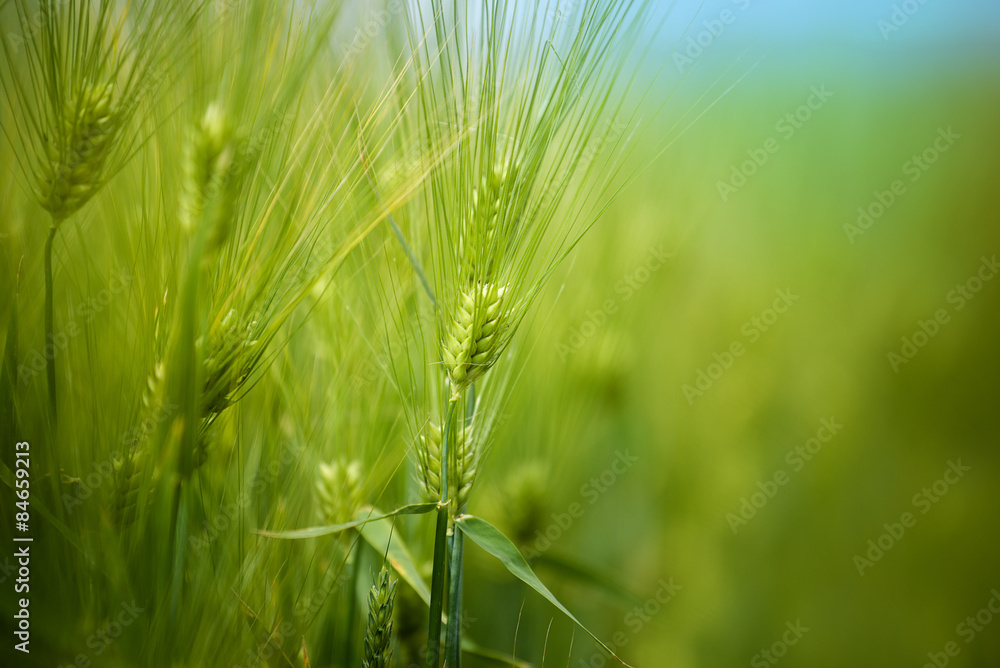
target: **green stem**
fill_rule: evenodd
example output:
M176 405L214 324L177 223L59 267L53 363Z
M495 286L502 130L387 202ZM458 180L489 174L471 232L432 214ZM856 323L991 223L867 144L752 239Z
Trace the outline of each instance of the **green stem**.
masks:
M359 576L359 565L358 560L361 554L354 554L354 559L351 561L352 544L348 544L348 551L349 577L347 633L344 651L344 666L349 667L354 665L353 660L353 651L354 647L356 622L355 618L357 613L357 583Z
M459 668L461 657L461 634L462 616L461 612L462 598L462 578L464 543L464 536L459 529L452 537L452 545L449 590L449 604L448 608L449 622L446 635L445 665L449 668Z
M461 659L462 603L464 536L459 529L450 536L449 544L451 551L448 616L450 622L446 631L445 665L451 668L459 668ZM470 384L467 393L467 409L465 419L465 423L471 423L475 413L475 384ZM464 508L456 507L454 515L459 516L464 512Z
M45 345L43 349L45 354L50 416L53 426L57 421L57 412L55 358L53 302L52 247L59 223L53 218L44 248L45 300ZM52 345L52 354L50 355L46 349L48 345Z
M438 508L435 535L431 595L428 626L426 668L438 668L439 661L443 603L446 585L447 535L450 521L449 508L446 504L449 499L448 478L448 449L453 415L456 401L450 400L442 437L441 468L441 499L442 507Z

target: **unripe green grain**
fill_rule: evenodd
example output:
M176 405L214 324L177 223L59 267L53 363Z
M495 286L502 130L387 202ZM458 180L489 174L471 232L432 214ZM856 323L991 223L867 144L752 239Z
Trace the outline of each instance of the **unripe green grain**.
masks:
M472 428L459 429L448 447L454 448L455 460L449 463L448 475L457 509L465 508L478 471L478 455ZM417 454L418 480L427 501L441 501L441 481L442 431L437 425L429 424L421 436Z
M68 100L59 117L59 127L53 128L45 138L45 154L40 161L41 168L36 188L36 194L42 206L51 214L55 224L70 216L99 190L104 180L103 170L118 126L113 99L113 88L111 84L93 84L87 83Z
M352 520L362 501L361 483L362 479L361 463L356 460L350 461L340 460L335 462L319 464L315 489L318 503L317 512L320 520L327 524L342 524Z
M369 609L368 622L364 642L365 653L362 663L363 668L387 668L392 654L390 644L393 627L392 617L396 586L396 581L391 577L388 569L383 565L377 578L371 589L369 596Z
M189 231L195 229L210 205L216 207L212 211L211 232L207 246L209 250L219 248L225 242L232 224L236 202L235 167L239 152L237 142L225 114L218 105L213 104L208 107L199 123L195 128L187 145L184 157L183 186L180 203L180 220L182 227Z
M501 341L506 332L504 305L505 288L490 282L463 292L459 297L450 326L444 336L443 357L453 389L456 396L489 369L497 360L502 350Z
M259 342L252 337L256 326L256 321L244 323L234 310L230 310L217 329L210 334L204 360L203 416L208 417L220 413L233 403L232 395L240 387L249 375L253 358L251 351Z
M112 518L118 527L124 529L134 523L137 515L137 503L139 492L139 466L135 456L127 456L123 458L115 459L113 463L114 468L115 484L111 506Z

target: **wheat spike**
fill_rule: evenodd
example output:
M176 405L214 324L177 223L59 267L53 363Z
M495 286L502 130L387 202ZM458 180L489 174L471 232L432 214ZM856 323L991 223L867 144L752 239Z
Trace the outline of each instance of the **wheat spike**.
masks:
M456 503L456 508L460 510L465 507L472 487L475 481L478 467L478 456L472 427L457 430L453 445L455 457L454 461L449 463L449 479ZM430 423L420 438L420 445L417 450L418 480L428 501L439 501L441 497L441 477L442 433L440 427Z
M506 248L507 243L501 243L501 213L509 205L508 200L513 187L517 169L516 165L504 164L483 175L478 186L472 190L471 213L464 222L459 252L463 262L465 276L472 282L492 280Z
M461 293L451 324L444 337L443 356L456 397L464 389L487 371L497 360L502 349L501 340L505 333L504 318L504 296L507 289L491 283L487 283Z
M111 84L88 84L83 85L67 102L59 117L59 127L53 128L45 138L45 155L40 162L41 169L36 186L36 194L42 206L50 212L56 224L70 216L95 194L103 184L103 170L117 126L113 100L113 88Z
M392 617L396 586L396 581L391 577L388 569L383 565L369 595L369 608L368 621L364 643L364 657L362 663L363 668L387 668L391 656L391 649L390 644L393 626Z
M124 458L118 458L113 462L115 481L111 511L114 522L123 529L134 523L137 513L137 502L139 491L139 468L136 456L128 456Z
M232 396L242 385L251 372L253 358L252 351L259 342L252 337L257 321L243 322L234 309L230 310L220 324L209 336L204 362L203 417L211 417L220 413L233 403Z
M340 460L332 463L320 463L315 487L318 500L317 512L320 520L327 524L342 524L352 520L362 501L361 483L362 479L361 463L356 460L350 462Z
M180 203L180 223L186 230L193 230L199 224L207 208L213 206L208 249L217 249L223 244L228 236L235 210L235 186L236 164L239 153L237 141L226 117L218 105L213 104L208 107L186 146L183 177L183 187Z

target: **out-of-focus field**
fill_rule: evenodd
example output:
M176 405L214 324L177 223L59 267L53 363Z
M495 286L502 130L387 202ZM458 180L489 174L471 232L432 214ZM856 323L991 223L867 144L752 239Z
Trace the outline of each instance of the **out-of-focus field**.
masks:
M898 70L845 72L845 67L821 58L814 70L767 61L696 124L626 193L581 249L548 318L539 317L533 360L549 383L522 388L523 410L534 414L521 449L493 451L487 476L494 481L524 458L551 460L551 516L538 529L550 531L551 553L573 553L614 574L641 599L631 604L572 591L610 635L620 631L626 657L647 666L769 665L759 652L782 640L788 622L809 628L783 660L789 665L922 665L953 640L961 651L948 665L993 666L1000 651L998 626L956 628L998 598L997 455L1000 283L993 275L1000 247L996 194L999 93L995 68L956 66L952 72ZM780 148L725 202L717 186L771 137ZM804 103L819 84L833 94L793 135L775 124ZM598 494L591 479L614 469L619 451L633 454L636 462ZM493 619L492 598L470 596L470 615ZM859 206L879 213L879 195L895 200L878 219L858 225ZM936 144L947 149L925 170L910 161ZM659 612L664 582L682 587ZM782 294L793 297L785 313L767 312ZM648 271L655 253L671 254L662 268ZM573 502L586 511L564 529ZM513 619L522 600L512 594L506 604ZM911 513L911 527L899 527L903 513Z

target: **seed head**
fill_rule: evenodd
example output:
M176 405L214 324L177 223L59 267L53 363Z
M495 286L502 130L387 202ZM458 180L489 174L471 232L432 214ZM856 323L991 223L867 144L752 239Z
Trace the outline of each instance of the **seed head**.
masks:
M254 358L253 351L259 342L252 337L257 325L255 320L244 324L235 311L231 309L221 323L219 328L208 336L208 346L205 352L204 373L203 417L210 417L222 412L233 402L232 396L242 385L252 370Z
M321 521L327 524L341 524L351 521L362 502L361 484L362 480L361 462L354 460L350 462L341 460L330 463L320 463L316 483L316 491L318 499L318 514Z
M492 283L485 283L463 292L459 297L450 326L444 335L443 356L455 396L487 371L497 360L502 350L502 342L506 332L504 305L505 288Z
M142 395L142 402L143 406L148 412L155 413L159 411L163 396L163 391L165 383L165 366L163 362L159 360L154 366L152 372L148 375L145 388Z
M67 100L58 118L58 126L44 137L45 155L40 162L40 172L36 188L36 194L42 206L51 213L54 220L61 221L76 211L98 191L104 180L103 169L112 145L118 124L113 99L113 87L110 83L102 84L86 83Z
M119 527L124 529L129 526L135 521L137 513L137 502L139 490L139 467L135 456L127 456L123 458L116 458L113 462L115 484L112 503L112 518Z
M396 586L395 580L391 577L388 569L383 565L370 591L368 621L364 643L365 652L362 664L363 668L387 668L391 657L391 649L390 644L393 626L392 617Z
M472 210L464 230L460 251L465 265L465 274L473 281L492 279L506 249L506 243L500 243L500 219L504 209L508 206L508 198L513 187L517 171L517 166L505 163L482 176L479 186L472 191Z
M235 168L238 155L238 144L225 115L218 105L211 104L194 130L186 147L180 208L180 223L187 230L193 230L199 224L208 206L214 206L211 234L208 243L208 249L219 248L227 238L234 214L236 201Z
M449 483L453 492L452 497L456 499L456 508L460 510L466 506L471 489L476 477L478 466L478 452L475 446L474 432L470 426L455 432L454 443L448 446L455 455L454 461L449 464ZM441 477L442 433L440 427L434 424L429 424L420 438L420 445L417 450L418 478L427 501L441 501Z

